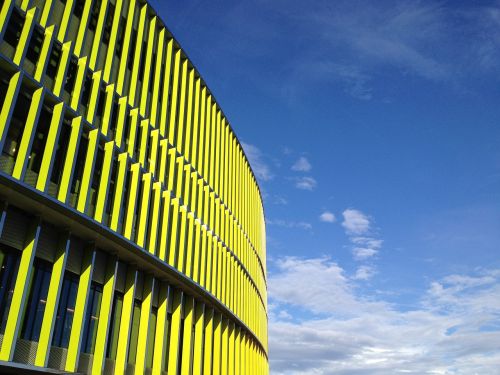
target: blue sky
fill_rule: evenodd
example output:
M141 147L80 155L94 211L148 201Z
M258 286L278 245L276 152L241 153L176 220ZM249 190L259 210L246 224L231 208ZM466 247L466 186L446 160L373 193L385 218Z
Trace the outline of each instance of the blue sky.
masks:
M244 146L264 194L268 238L270 318L270 358L272 374L497 374L500 367L500 92L500 2L490 1L263 1L151 1L208 83Z

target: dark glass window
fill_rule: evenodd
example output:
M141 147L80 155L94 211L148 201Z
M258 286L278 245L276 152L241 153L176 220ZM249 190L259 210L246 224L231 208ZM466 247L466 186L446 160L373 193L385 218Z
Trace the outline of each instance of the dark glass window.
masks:
M111 318L110 330L108 336L108 341L107 348L106 357L113 359L116 359L117 348L119 332L121 317L123 306L123 294L115 291L113 304Z
M0 245L0 319L0 334L4 334L9 311L19 266L20 258L19 252L13 249L9 249L4 245Z
M102 42L107 45L109 44L109 40L110 40L112 26L115 9L115 8L114 4L110 3L109 3L104 27L103 38Z
M35 258L31 282L30 292L22 326L21 337L26 340L33 341L38 341L43 317L46 305L49 285L52 269L52 265L49 263L38 258Z
M125 30L126 20L122 15L119 23L116 44L115 55L120 58L122 52L123 44Z
M97 25L99 14L101 7L101 0L95 0L92 9L88 26L88 29L95 32Z
M81 98L81 105L85 107L87 107L90 96L90 94L92 86L92 77L88 71L87 73L83 89L83 92Z
M116 185L117 172L118 168L118 163L116 159L112 161L112 167L111 176L109 184L107 200L106 199L105 215L107 218L107 220L103 222L109 226L111 222L111 217L112 209L114 202L115 193Z
M66 78L64 88L67 93L71 94L73 90L75 84L77 72L78 72L78 66L76 58L72 57L70 61L66 76Z
M152 368L152 365L154 349L155 338L157 319L157 307L153 306L151 311L149 324L148 331L148 341L146 361L146 367L148 368Z
M104 149L103 144L99 144L92 177L90 189L90 198L89 203L88 210L87 214L92 217L94 216L96 203L97 201L97 196L100 182L104 156Z
M134 302L132 322L129 347L128 358L128 364L135 364L136 360L137 349L138 337L139 327L140 321L141 303L139 300L135 300Z
M26 58L34 64L37 63L41 50L43 44L44 34L42 28L37 25L34 29L31 38L26 55Z
M31 150L28 157L28 166L25 178L25 182L32 186L36 186L37 177L39 173L49 129L52 116L52 109L45 105L43 105L39 118Z
M14 165L15 159L17 155L24 129L31 102L31 97L28 97L25 92L21 92L17 98L14 110L8 130L2 152L2 155L0 165L0 169L8 174L12 173Z
M74 6L73 10L73 14L77 17L81 19L82 16L85 3L85 0L77 0Z
M59 186L63 171L64 164L66 157L67 151L71 130L71 120L67 117L65 117L62 123L56 147L56 153L54 159L50 180L51 183L49 187L49 194L55 197L58 191L57 187Z
M17 8L14 8L11 15L10 19L4 34L4 40L8 43L13 47L17 47L22 30L23 26L24 26L25 18Z
M85 319L85 326L83 335L82 346L82 352L87 353L93 354L94 353L98 322L101 302L102 296L102 286L94 282L92 282L88 299L88 304Z
M60 62L61 56L62 48L59 42L54 42L47 67L47 76L54 80L57 73L57 70Z
M78 287L78 276L72 273L67 271L64 276L61 295L60 297L58 310L55 322L54 333L52 343L53 346L64 348L68 348L69 341L73 319Z
M75 208L77 199L81 186L81 181L83 174L83 170L85 165L85 161L88 145L88 133L84 132L80 140L80 144L78 150L74 172L70 190L70 205Z

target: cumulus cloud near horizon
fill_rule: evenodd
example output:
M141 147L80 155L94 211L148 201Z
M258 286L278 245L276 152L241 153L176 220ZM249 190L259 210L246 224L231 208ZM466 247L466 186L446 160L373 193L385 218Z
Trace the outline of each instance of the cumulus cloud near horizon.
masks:
M500 351L497 346L500 341L500 270L481 269L469 274L454 274L430 281L415 305L408 310L383 299L384 294L365 296L357 283L356 278L371 270L358 268L354 275L350 275L335 262L327 258L306 258L284 257L273 261L269 279L270 322L269 332L272 374L285 374L326 375L330 374L353 375L382 375L400 373L414 374L496 375L500 366Z

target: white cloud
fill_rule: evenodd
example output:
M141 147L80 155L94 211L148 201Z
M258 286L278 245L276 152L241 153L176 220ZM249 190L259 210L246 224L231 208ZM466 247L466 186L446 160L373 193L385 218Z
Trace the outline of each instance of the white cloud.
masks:
M301 177L296 179L296 183L295 184L296 188L303 190L307 190L312 191L316 187L317 183L315 179L311 177Z
M357 269L353 279L358 280L367 280L371 278L375 275L376 272L374 268L370 266L362 265Z
M291 168L293 171L306 172L310 171L312 169L312 165L310 163L307 158L302 156L302 157L299 158Z
M356 247L352 249L352 251L355 260L364 260L372 257L378 253L378 250L371 248Z
M382 299L384 294L368 297L363 295L353 280L370 274L373 270L359 268L353 277L346 276L346 272L337 264L326 258L283 258L274 262L275 270L269 274L270 319L269 331L272 374L287 374L326 375L330 374L351 375L381 375L403 373L415 375L430 374L463 375L477 374L486 375L497 375L500 367L500 298L500 270L479 270L476 274L460 275L451 275L439 280L432 281L412 310L403 310Z
M273 173L272 175L269 165L265 161L262 153L259 148L253 145L243 142L241 142L243 148L247 157L248 157L251 167L255 174L257 178L263 181L267 181L273 178Z
M319 217L320 221L330 223L334 223L336 220L336 218L334 214L328 211L324 211Z
M302 221L297 222L293 221L289 221L280 219L269 219L265 221L267 225L276 226L287 228L298 228L306 230L310 230L312 229L312 225L310 223Z
M342 225L346 230L347 234L362 235L368 232L370 228L370 221L367 215L358 210L354 209L346 209L342 214L344 218Z

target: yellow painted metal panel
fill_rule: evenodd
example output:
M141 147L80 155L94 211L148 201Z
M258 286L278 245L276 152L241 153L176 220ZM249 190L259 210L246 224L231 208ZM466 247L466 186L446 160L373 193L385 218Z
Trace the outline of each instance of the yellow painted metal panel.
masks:
M92 76L92 85L89 102L86 118L90 123L94 122L95 113L97 108L99 94L100 92L100 87L101 77L102 71L96 71Z
M53 93L57 96L61 95L62 88L66 78L66 71L69 61L70 54L71 50L71 41L70 41L63 44L62 48L62 52L56 76L54 83Z
M34 23L34 18L36 14L37 8L32 8L26 12L25 20L19 39L14 56L13 57L13 61L16 65L20 65L28 48L28 41L31 34Z
M176 255L178 236L178 224L180 212L179 207L179 203L177 198L173 198L171 201L172 219L170 236L169 237L169 250L168 263L174 267L177 263L177 253Z
M185 296L183 306L184 304L184 325L183 329L182 352L181 375L191 375L192 371L192 363L193 359L192 357L193 347L194 343L192 339L193 325L195 311L194 310L194 301L193 297L189 296Z
M12 361L22 317L21 311L23 311L27 298L30 276L33 269L33 262L40 232L40 221L38 218L30 229L23 248L11 301L0 351L0 361Z
M217 375L222 374L222 363L221 352L222 344L221 346L222 340L222 326L223 324L221 314L217 312L214 312L213 323L214 327L213 342L213 360L212 373Z
M205 314L204 331L205 335L204 336L203 359L204 357L203 370L203 375L210 375L214 374L212 371L213 347L213 338L214 330L213 332L214 322L214 310L211 308L206 310Z
M188 228L187 233L186 250L185 266L183 271L186 276L193 278L193 262L194 264L193 257L193 245L194 227L194 223L195 219L191 212L189 212L187 217L188 219Z
M176 268L181 272L184 272L185 268L186 254L186 239L187 225L188 227L187 220L187 212L185 206L180 206L180 217L181 215L180 227L179 244L178 249L177 260L175 264Z
M172 61L173 39L170 39L167 44L166 48L165 65L163 85L163 93L161 101L160 126L160 133L163 137L167 135L167 115L168 105L170 101L170 89L171 71Z
M108 4L108 0L101 0L99 9L99 14L96 27L94 32L94 36L92 48L90 52L89 67L91 70L95 70L98 53L103 50L100 47L101 43L101 39L102 33L104 29L104 23L106 16Z
M57 198L60 202L66 203L67 198L72 174L75 161L75 152L67 152L64 164L63 173L62 175ZM70 137L68 145L68 150L77 150L78 145L80 136L81 128L82 117L80 116L72 120Z
M122 149L123 138L123 134L124 126L126 121L127 99L126 97L122 97L118 99L118 113L117 120L116 133L114 139L116 144L118 148Z
M35 91L32 98L21 141L19 145L12 175L12 177L22 180L24 176L25 170L28 160L28 152L30 151L34 136L41 108L41 104L43 101L44 92L43 87Z
M124 84L126 68L127 68L127 59L129 54L130 42L131 35L133 24L135 10L136 0L130 0L129 3L128 13L127 13L125 33L122 46L123 46L121 53L120 63L117 82L117 91L119 95L123 95Z
M235 338L234 345L235 343L234 352L234 375L239 375L243 372L241 372L242 364L241 341L241 329L239 326L235 326Z
M110 141L105 144L104 149L104 157L102 167L101 176L99 184L96 206L94 217L95 221L101 222L106 204L107 197L108 193L108 188L110 184L110 178L112 165L114 146L114 142Z
M199 219L194 219L194 225L193 232L194 239L191 240L193 247L193 272L192 277L195 282L200 283L200 269L201 247L202 236L201 229L201 223Z
M75 44L74 52L77 57L81 57L81 51L83 44L84 39L87 33L87 28L88 20L92 3L92 0L85 0L85 3L82 12L81 20L80 21L76 39ZM122 0L118 0L119 3Z
M121 15L123 0L116 0L115 8L114 13L111 30L109 38L109 44L108 46L103 74L103 80L109 84L111 71L113 65L113 61L115 53L116 40L118 32L119 23L121 19Z
M51 25L44 30L44 39L37 64L36 65L35 71L33 76L36 80L40 82L49 56L49 53L52 42L54 31L54 25Z
M179 94L180 98L179 102L178 119L176 123L176 127L175 142L176 147L179 152L184 153L183 139L186 126L185 117L186 94L188 62L187 60L184 60L182 64L182 75L181 86ZM172 143L174 138L170 137Z
M149 228L148 251L153 254L156 254L156 250L158 230L160 226L159 220L161 207L162 197L161 182L153 182L153 203Z
M203 365L203 349L204 329L205 321L204 323L205 311L205 305L200 302L196 302L195 317L195 334L193 352L193 368L192 375L202 375ZM207 358L204 359L207 360Z
M207 247L207 238L206 227L205 225L201 225L201 232L199 235L201 243L201 247L200 250L201 254L200 258L200 266L199 273L200 271L199 281L198 281L202 287L207 288L206 281L207 268L207 264L211 264L207 259L208 252Z
M181 331L180 328L182 311L183 299L183 292L180 290L175 290L173 293L172 318L171 322L170 345L169 350L167 373L170 374L175 374L177 373L179 357L180 339L180 335Z
M36 187L40 191L44 192L47 186L48 180L50 173L52 161L53 161L56 153L55 146L56 141L59 133L60 126L62 122L63 116L62 117L64 105L63 103L59 103L54 107L51 121L44 150L41 164L37 180Z
M221 349L221 375L227 375L228 373L228 360L229 328L229 324L227 319L223 318L222 321L222 326Z
M146 238L148 221L149 215L149 205L151 193L152 176L151 173L145 173L142 177L143 185L141 201L139 213L139 219L137 235L136 243L141 247L145 247L145 242Z
M0 10L0 34L2 34L4 26L5 26L8 14L9 14L10 10L14 4L14 1L4 1Z
M135 367L135 374L139 375L144 374L146 367L146 356L148 349L148 337L153 294L156 286L155 280L152 276L148 275L145 278L143 293L143 299L141 305L139 329Z
M147 4L142 6L140 13L137 33L136 38L134 58L133 62L130 82L129 93L129 103L131 106L135 106L138 82L138 78L141 55L141 52L143 44L143 38L145 26L147 11Z
M68 250L70 243L70 237L68 232L60 240L59 248L53 265L43 317L40 332L40 336L35 357L35 366L46 367L49 356L49 346L52 340L53 329L55 321L56 311L58 304L62 285Z
M111 118L111 114L113 105L114 93L114 84L109 84L111 85L107 85L105 90L106 96L103 116L101 126L101 131L103 135L108 136L108 134Z
M196 158L196 167L202 176L206 175L203 168L204 166L204 150L206 146L205 137L205 131L206 125L205 121L206 107L206 87L203 87L201 94L200 122L199 129L199 146L197 150L194 150L199 154Z
M137 130L138 124L138 110L139 109L135 108L130 111L130 127L128 137L128 146L127 151L131 158L135 157L134 156L136 137Z
M124 231L123 233L124 237L130 240L132 239L132 233L134 222L134 218L136 207L138 193L138 189L140 169L140 163L136 163L131 165L130 172L131 173L130 180L129 196L125 198L127 198L127 204L125 222Z
M232 375L235 374L235 326L234 322L229 321L229 325L228 330L229 330L228 345L228 373Z
M149 133L149 119L145 119L141 121L140 128L141 128L140 135L140 146L139 151L138 160L143 168L146 166L147 150L147 144Z
M59 25L59 31L57 37L57 38L62 44L65 40L65 38L69 21L69 20L73 6L73 0L67 0L64 9L62 18Z
M167 348L167 328L172 329L167 326L167 313L169 301L172 299L171 294L171 287L167 284L161 284L159 291L159 300L157 318L157 322L155 334L153 360L152 375L161 375L166 366L165 360L166 356L165 355Z
M184 155L192 162L191 153L191 145L192 129L193 125L192 121L193 115L193 99L194 77L194 69L191 69L189 73L188 91L187 98L187 108L185 128L185 137L183 151Z
M198 168L197 156L198 152L198 140L200 127L199 124L200 113L199 109L200 105L200 90L201 82L200 84L201 79L197 77L195 85L194 103L193 126L193 134L192 138L191 155L187 157L189 157L194 167Z
M118 230L118 225L120 218L119 216L120 214L123 198L124 185L125 181L125 176L127 172L128 160L128 153L122 153L118 155L118 171L116 180L115 187L114 199L112 208L110 226L111 230L116 231Z
M166 172L167 166L168 146L168 142L165 138L160 141L160 160L159 171L158 180L162 185L166 185L166 178L167 174Z
M152 173L153 177L157 177L156 169L157 169L158 144L159 142L159 131L160 130L156 129L150 132L150 138L151 136L150 144L150 148L149 163L148 170Z
M154 74L153 79L153 89L151 101L151 108L150 121L153 127L157 126L158 109L160 85L162 71L163 51L164 51L165 29L162 27L158 34L158 39L156 53L156 57Z
M87 65L87 57L85 56L78 60L78 68L76 77L75 82L75 86L71 98L71 102L70 106L75 112L78 108L82 91L83 85L85 80L85 76Z
M98 129L94 129L89 132L88 141L88 146L85 161L85 166L83 172L77 205L77 210L83 213L86 209L89 193L89 188L91 181L91 175L92 177L95 161L95 157L97 150Z
M99 313L99 317L97 329L95 347L93 357L92 373L96 375L101 374L104 367L104 363L106 352L109 326L111 321L111 316L114 297L115 286L119 264L115 257L108 257L106 268L105 283L104 281L103 291Z
M151 72L151 62L153 50L156 31L156 17L154 17L150 20L149 27L149 32L147 46L147 52L145 57L145 61L142 63L144 66L144 74L142 80L142 90L140 104L140 114L145 117L146 113L147 99L149 93L149 89Z
M135 291L137 279L137 272L135 268L129 267L127 270L126 287L123 300L122 314L120 322L120 326L118 340L117 355L115 365L115 373L120 374L125 373L130 337L130 330L131 326L135 295Z
M76 371L78 364L78 360L84 325L84 320L92 275L95 258L95 252L93 248L89 247L85 251L82 263L81 271L78 285L75 306L68 347L68 349L65 366L65 370L73 372Z
M179 76L180 64L181 56L181 52L179 49L175 54L175 58L173 74L172 91L171 103L170 108L170 119L168 131L168 138L170 143L174 145L175 139L175 128L178 121L176 117L178 96Z
M169 236L169 219L171 207L170 194L171 192L167 191L162 193L163 208L160 239L159 248L159 252L158 256L162 261L167 261L167 247L170 239L166 236Z

